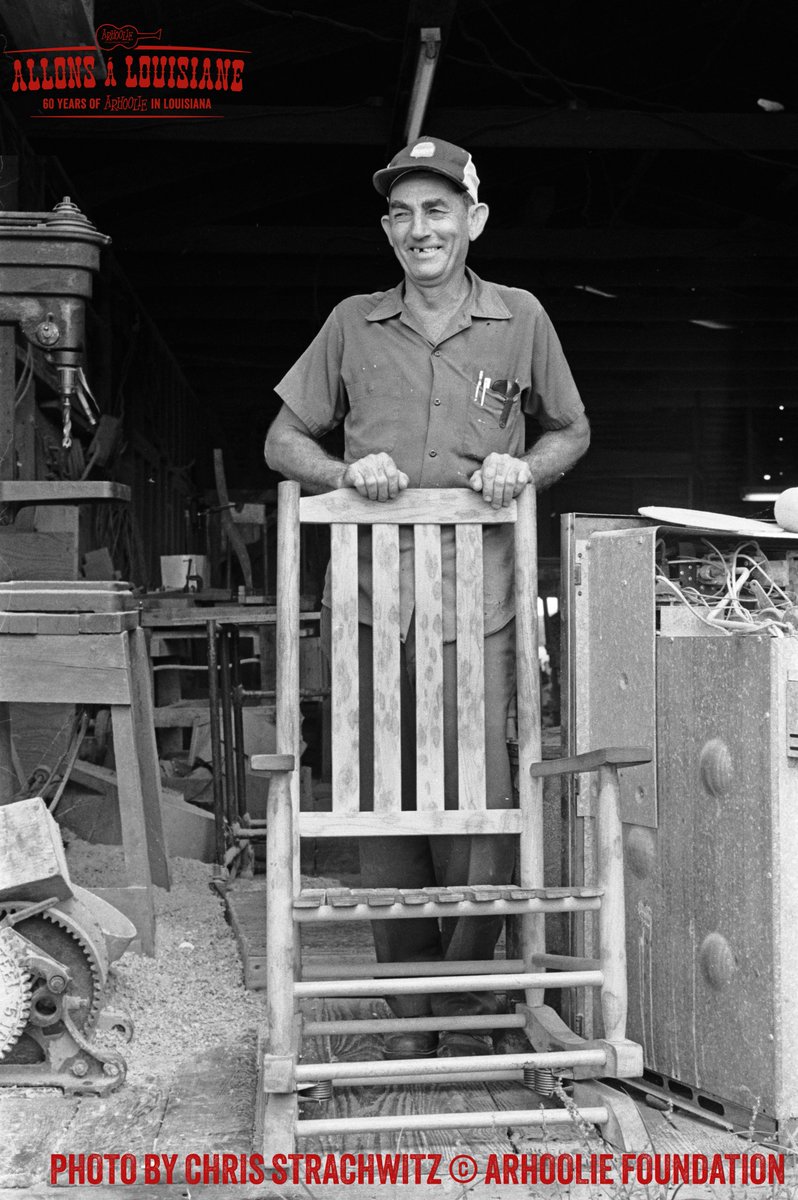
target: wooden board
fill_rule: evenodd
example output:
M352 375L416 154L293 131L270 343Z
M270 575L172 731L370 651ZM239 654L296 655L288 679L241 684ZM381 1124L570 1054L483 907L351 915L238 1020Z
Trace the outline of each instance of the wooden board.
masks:
M71 577L75 570L76 540L71 532L21 532L12 528L2 528L0 532L0 581L21 580L45 580Z
M131 501L131 490L129 486L110 481L50 481L18 480L0 482L0 502L38 505L47 503L70 504L110 500Z
M178 1155L178 1164L184 1163L186 1155L225 1152L237 1154L251 1152L255 1081L254 1061L255 1053L255 1034L241 1035L241 1043L233 1055L228 1044L199 1051L194 1060L183 1065L170 1083L169 1100L157 1133L158 1151ZM245 1060L252 1064L252 1071L244 1074L240 1066ZM231 1059L236 1056L241 1060L234 1071ZM184 1173L176 1171L175 1178L185 1178Z
M63 1135L56 1141L50 1134L49 1143L51 1152L63 1152L73 1155L130 1153L142 1161L144 1154L152 1152L158 1138L169 1098L168 1090L154 1086L138 1086L125 1083L120 1089L103 1097L93 1096L83 1097L73 1110L74 1115ZM69 1187L68 1177L65 1173L57 1182L57 1186ZM49 1179L49 1160L44 1177Z
M41 797L33 797L0 807L0 899L12 898L34 902L54 897L60 899L69 898L72 893L61 835L57 824Z
M64 795L59 806L59 819L84 840L105 844L121 844L117 772L79 759L70 775L70 782L89 790L76 795L73 791ZM213 816L193 804L187 803L179 792L162 786L161 791L161 808L163 829L168 856L192 858L209 863L215 861L214 825Z
M67 1136L80 1103L76 1097L67 1097L55 1090L19 1089L0 1089L0 1127L3 1132L3 1152L0 1158L0 1186L27 1190L15 1192L17 1197L30 1195L28 1189L45 1181L49 1176L50 1156L58 1146L65 1145L72 1140Z
M49 580L24 578L0 584L0 609L10 612L53 612L58 613L75 612L88 613L138 611L138 607L133 597L129 584L116 581L105 582L72 580Z

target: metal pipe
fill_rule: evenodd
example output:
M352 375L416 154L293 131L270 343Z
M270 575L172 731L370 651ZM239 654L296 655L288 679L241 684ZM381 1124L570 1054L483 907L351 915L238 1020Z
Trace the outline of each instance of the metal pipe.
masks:
M534 1109L424 1114L399 1113L388 1116L365 1118L309 1119L298 1121L297 1134L302 1137L314 1137L336 1134L364 1132L418 1131L429 1129L498 1128L505 1129L510 1126L537 1126L545 1128L564 1126L573 1128L574 1122L571 1113L565 1110L541 1108ZM581 1119L588 1124L605 1125L609 1118L608 1109L603 1106L579 1108Z
M496 1060L491 1056L460 1056L448 1058L422 1058L395 1060L388 1069L384 1060L356 1061L298 1064L295 1070L295 1083L311 1083L321 1079L342 1080L357 1076L368 1078L389 1073L395 1079L418 1073L426 1074L431 1082L440 1074L451 1072L459 1074L464 1071L475 1070L484 1065L486 1058L488 1067ZM577 1066L605 1067L607 1059L606 1052L602 1048L500 1055L503 1069L522 1069L526 1066L549 1067L556 1071Z
M218 664L216 638L217 627L215 621L209 620L206 626L207 650L212 777L213 781L213 799L215 830L215 847L217 864L224 865L225 857L225 804L219 712Z
M328 905L311 908L294 908L294 920L300 923L326 922L335 923L347 921L413 919L422 917L471 916L491 917L500 914L554 913L595 911L601 908L601 897L578 897L568 896L555 899L531 898L524 900L496 900L488 903L463 900L456 904L431 901L419 904L369 905L365 903L359 903L349 906L336 906Z
M244 739L240 674L240 631L236 626L229 630L231 650L231 689L235 759L237 810L239 817L245 817L248 811L246 789L246 777L244 755Z
M234 767L234 751L230 665L230 645L229 630L223 626L219 628L221 692L221 712L223 735L223 760L226 797L226 812L227 820L232 823L237 814L236 779Z
M510 1028L523 1028L526 1023L524 1015L514 1013L476 1016L398 1018L373 1018L309 1021L303 1024L303 1033L308 1036L335 1034L344 1034L436 1031Z
M294 983L294 994L297 999L325 997L354 997L457 992L511 990L531 988L565 988L579 986L601 987L605 978L601 971L556 973L524 972L516 974L503 974L475 975L460 977L439 976L412 978L393 978L381 980L335 980Z

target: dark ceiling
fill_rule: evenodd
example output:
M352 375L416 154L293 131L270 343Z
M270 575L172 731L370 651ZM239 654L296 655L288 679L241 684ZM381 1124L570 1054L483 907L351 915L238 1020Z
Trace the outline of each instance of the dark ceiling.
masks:
M440 26L443 44L424 131L460 142L472 149L491 211L489 228L472 252L476 271L535 292L553 315L593 421L613 412L621 426L652 403L671 413L694 403L761 407L798 403L795 284L798 162L798 10L792 0L712 0L684 2L485 0L307 0L300 11L281 0L199 0L190 6L149 0L97 0L89 26L122 21L162 34L163 43L247 50L243 92L214 103L214 119L35 120L15 97L14 114L36 153L58 157L80 206L113 241L114 253L185 372L214 437L223 438L234 480L251 487L264 479L259 444L276 404L272 387L308 342L333 304L347 293L391 287L399 274L377 224L383 204L371 187L371 175L401 143L420 27ZM41 6L0 0L9 46L42 45Z

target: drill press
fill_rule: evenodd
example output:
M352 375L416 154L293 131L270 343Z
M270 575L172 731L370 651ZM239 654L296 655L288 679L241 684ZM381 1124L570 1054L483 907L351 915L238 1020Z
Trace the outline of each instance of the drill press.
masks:
M18 327L30 345L42 351L58 375L63 428L62 445L67 450L71 444L71 412L85 350L85 305L92 293L92 275L99 269L100 249L111 241L99 231L67 196L50 212L0 212L0 333L5 341L6 361L14 362L14 327ZM82 502L87 500L130 499L128 488L108 482L18 480L14 434L15 370L5 369L0 378L0 500L11 503Z

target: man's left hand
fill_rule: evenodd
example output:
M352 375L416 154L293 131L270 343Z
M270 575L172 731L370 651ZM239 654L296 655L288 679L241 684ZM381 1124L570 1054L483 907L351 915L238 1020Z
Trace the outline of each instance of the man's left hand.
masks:
M508 455L493 452L487 456L482 465L469 479L469 484L473 490L482 492L484 500L496 509L508 506L533 479L530 468L524 460Z

